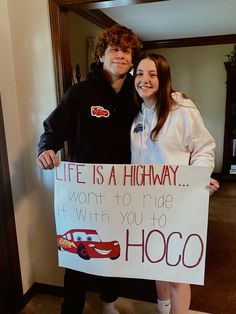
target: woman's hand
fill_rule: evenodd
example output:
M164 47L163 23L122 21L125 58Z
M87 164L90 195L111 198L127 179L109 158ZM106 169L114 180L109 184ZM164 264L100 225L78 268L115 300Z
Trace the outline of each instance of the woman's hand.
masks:
M210 178L210 182L208 186L207 187L209 191L210 195L211 195L216 191L218 190L220 186L218 181L212 178Z

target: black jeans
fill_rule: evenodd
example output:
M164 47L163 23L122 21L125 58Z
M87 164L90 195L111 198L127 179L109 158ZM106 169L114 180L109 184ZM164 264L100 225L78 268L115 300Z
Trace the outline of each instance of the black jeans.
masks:
M74 313L78 314L82 314L85 304L86 291L98 291L103 302L114 302L118 297L117 293L116 286L113 281L113 277L107 277L97 276L69 269L65 269L64 286L64 300L62 304L61 310L61 314L70 314Z

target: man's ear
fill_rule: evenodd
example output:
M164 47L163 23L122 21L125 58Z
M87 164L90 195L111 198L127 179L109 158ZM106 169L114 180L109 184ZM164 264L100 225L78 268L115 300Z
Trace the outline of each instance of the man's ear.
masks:
M104 63L104 55L101 57L99 57L100 62L103 63Z

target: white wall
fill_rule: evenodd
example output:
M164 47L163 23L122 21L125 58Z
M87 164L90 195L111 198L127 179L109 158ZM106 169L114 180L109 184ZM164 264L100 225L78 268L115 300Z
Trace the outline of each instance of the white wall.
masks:
M35 161L37 153L37 144L39 136L42 131L42 121L56 105L55 87L50 32L48 5L48 0L35 1L27 0L16 1L12 0L1 0L0 5L0 41L5 44L1 46L0 71L0 89L1 93L5 126L14 204L23 286L24 293L28 290L35 281L51 284L62 284L63 270L57 267L57 252L55 243L55 230L53 212L53 172L41 172L37 167Z
M170 64L172 77L173 89L185 92L195 103L200 111L206 126L216 141L216 161L215 172L220 172L222 168L224 129L226 94L226 72L224 66L226 59L225 55L232 51L233 47L233 44L223 45L202 46L179 48L169 48L153 50L149 50L148 52L156 52L164 55Z

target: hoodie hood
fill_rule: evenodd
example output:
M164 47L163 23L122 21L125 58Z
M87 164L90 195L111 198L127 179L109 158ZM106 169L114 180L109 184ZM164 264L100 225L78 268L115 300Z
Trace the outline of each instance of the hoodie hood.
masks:
M90 71L87 75L86 79L96 79L101 76L103 76L103 64L101 62L97 63L98 62L93 62L90 66Z
M187 96L183 96L183 93L179 92L173 92L171 95L172 99L174 100L174 104L172 108L171 109L173 110L178 108L182 106L194 109L196 108L195 104L188 98L185 97Z
M102 86L107 88L111 88L110 84L109 84L105 78L104 74L103 73L103 65L101 62L97 63L95 62L90 65L90 71L87 75L86 79L89 81L92 81L97 84L102 85Z

